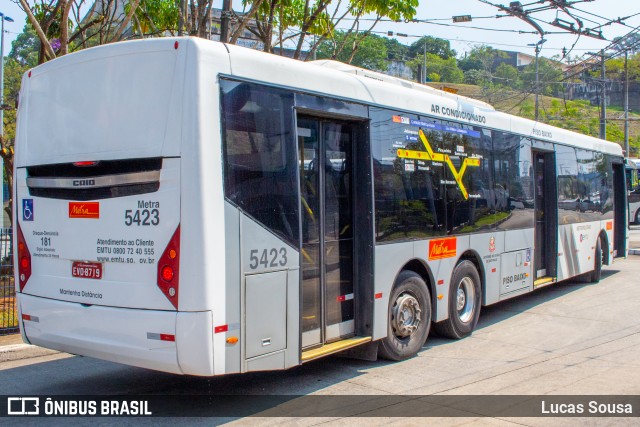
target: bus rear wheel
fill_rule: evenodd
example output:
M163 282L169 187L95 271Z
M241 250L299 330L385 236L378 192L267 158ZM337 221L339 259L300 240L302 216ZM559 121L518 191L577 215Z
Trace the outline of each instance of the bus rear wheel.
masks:
M602 248L602 241L601 237L598 237L596 244L594 256L594 269L591 273L590 278L590 282L594 283L598 283L600 281L604 255Z
M429 332L431 321L431 303L430 294L426 284L420 275L414 272L405 270L400 273L390 296L388 314L388 331L387 336L381 340L378 350L380 356L386 359L397 361L403 360L415 355L426 341Z
M471 334L475 328L480 314L481 296L481 284L479 275L475 266L471 261L463 260L455 267L449 289L449 315L448 319L434 324L435 331L440 335L456 339L461 339Z

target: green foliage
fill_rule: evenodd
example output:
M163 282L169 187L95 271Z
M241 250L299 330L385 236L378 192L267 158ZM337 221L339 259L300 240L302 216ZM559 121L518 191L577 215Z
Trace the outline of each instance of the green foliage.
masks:
M470 69L464 72L464 83L470 84L477 85L483 88L489 88L493 87L493 82L491 73L480 69Z
M622 81L624 81L624 69L625 61L624 56L607 60L605 63L606 75L607 79ZM636 54L628 57L628 65L629 81L635 81L640 79L640 54ZM592 77L599 77L600 73L599 69L591 72Z
M490 73L494 70L497 59L509 57L507 53L494 49L491 47L486 45L482 45L473 48L465 57L459 61L459 66L464 72L475 69L484 71L486 73Z
M562 89L562 84L560 82L563 78L563 73L556 62L543 57L539 57L538 64L539 93L550 96L555 93L559 93ZM535 92L536 72L536 67L535 62L533 62L526 66L521 74L521 77L524 89L533 93Z
M385 38L385 42L387 51L387 59L390 60L400 61L408 59L409 54L409 47L401 43L397 40L392 38Z
M447 60L445 59L455 58L456 54L455 50L451 49L449 41L429 36L424 36L409 46L409 55L414 58L420 55L424 55L424 49L426 45L426 53L436 55L441 58Z
M20 64L31 67L35 67L38 63L38 53L40 49L40 42L36 33L36 32L31 25L26 23L22 31L11 44L11 50L8 56L16 61Z
M387 67L387 49L384 37L370 34L356 45L357 37L361 37L353 33L337 32L332 40L323 42L319 47L317 51L317 59L332 59L351 64L360 67L378 71L385 71ZM345 44L345 48L337 52L336 46L341 46L343 42ZM352 60L350 60L355 45L356 50Z
M5 141L9 146L13 145L15 137L16 121L16 111L14 107L20 88L22 76L31 66L28 64L23 64L17 60L11 57L5 57L4 66L4 101L10 108L4 111L3 118L4 129L3 130Z
M503 87L509 87L515 89L519 87L520 83L519 73L517 68L505 63L500 63L496 69L494 76L496 81L496 85Z
M461 83L464 79L464 74L458 67L455 57L451 57L448 59L444 59L435 54L427 53L427 59L426 63L427 75L430 81L438 81L454 83ZM419 69L424 63L424 55L419 55L414 59L406 63L413 71L415 76L419 76ZM430 76L434 75L435 80Z
M179 11L178 3L174 0L142 0L135 12L134 28L142 35L149 34L155 34L167 31L174 33L178 31ZM132 2L128 2L125 7L127 14Z

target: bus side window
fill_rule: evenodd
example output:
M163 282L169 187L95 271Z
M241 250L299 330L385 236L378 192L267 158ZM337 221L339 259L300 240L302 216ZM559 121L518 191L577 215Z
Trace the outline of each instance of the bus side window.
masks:
M222 99L224 172L225 196L246 213L297 248L298 244L298 223L296 146L292 129L293 93L252 84L221 80Z

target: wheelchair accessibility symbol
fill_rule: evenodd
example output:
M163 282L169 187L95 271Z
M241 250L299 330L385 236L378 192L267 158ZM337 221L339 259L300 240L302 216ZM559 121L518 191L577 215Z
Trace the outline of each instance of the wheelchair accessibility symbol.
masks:
M26 221L33 221L34 213L33 203L33 199L23 199L23 220Z

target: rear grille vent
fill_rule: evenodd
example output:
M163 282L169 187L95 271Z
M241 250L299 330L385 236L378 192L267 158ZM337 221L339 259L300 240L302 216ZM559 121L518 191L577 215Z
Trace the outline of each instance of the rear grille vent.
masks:
M108 161L102 161L92 166L78 166L70 163L34 166L27 168L27 184L30 195L38 197L81 201L105 199L150 193L158 191L160 184L160 173L162 166L162 158L145 158Z

